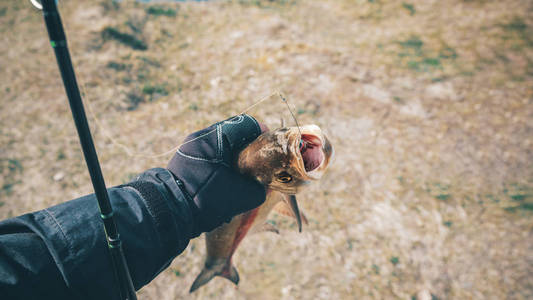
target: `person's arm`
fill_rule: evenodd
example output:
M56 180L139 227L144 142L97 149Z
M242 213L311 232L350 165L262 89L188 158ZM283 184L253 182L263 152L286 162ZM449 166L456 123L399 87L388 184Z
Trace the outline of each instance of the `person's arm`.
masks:
M0 222L0 295L5 299L116 299L118 295L118 286L114 281L113 269L95 196L90 195L43 210ZM138 179L128 185L107 189L114 211L114 215L121 237L126 258L136 291L145 285L170 264L173 258L183 251L188 244L191 233L191 213L187 203L171 173L165 169L152 169L140 175Z
M168 170L160 168L148 170L128 184L108 189L109 196L133 283L136 290L147 284L169 265L174 258L184 250L190 239L215 228L239 213L255 208L265 200L265 188L254 180L243 176L234 169L233 164L238 152L261 133L260 125L251 116L243 115L213 125L191 135L169 163ZM95 195L89 195L53 207L0 222L0 298L8 299L118 299L118 286L114 280L113 270Z

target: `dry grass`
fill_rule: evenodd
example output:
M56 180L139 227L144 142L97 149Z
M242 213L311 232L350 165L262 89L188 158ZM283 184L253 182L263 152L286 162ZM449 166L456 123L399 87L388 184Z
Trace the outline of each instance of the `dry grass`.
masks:
M78 78L102 126L90 120L108 186L119 184L146 168L165 165L168 157L148 158L130 157L104 135L104 131L136 152L157 153L170 149L187 133L238 112L275 90L281 88L296 107L300 123L315 123L325 128L336 148L336 158L327 177L300 196L301 204L311 223L300 235L289 221L278 219L283 235L260 234L248 237L235 255L242 281L238 289L218 278L190 296L186 292L201 267L204 252L202 239L196 239L171 267L138 293L141 299L395 299L409 299L421 291L438 299L529 299L533 298L532 174L533 100L533 6L531 1L358 1L254 1L166 4L111 3L107 1L62 2L61 9ZM39 209L91 192L90 180L84 164L65 95L40 14L26 1L5 1L0 4L0 146L0 219ZM255 108L251 113L275 127L284 109L275 98Z

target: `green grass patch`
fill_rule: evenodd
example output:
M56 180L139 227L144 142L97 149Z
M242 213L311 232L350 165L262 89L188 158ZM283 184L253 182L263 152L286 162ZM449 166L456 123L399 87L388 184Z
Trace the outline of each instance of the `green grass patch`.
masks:
M246 6L256 6L260 8L273 8L281 6L289 5L293 5L296 4L296 0L240 0L237 2L241 5Z
M143 102L144 102L144 98L142 94L139 94L135 92L131 92L126 95L127 106L126 110L131 111L137 109L139 105Z
M154 85L150 84L145 84L142 90L143 93L149 95L159 94L164 95L168 95L168 92L165 86L163 85L158 84Z
M531 211L533 211L533 203L522 203L524 204L520 205L520 209Z
M151 6L146 9L146 13L151 15L158 16L175 17L177 14L177 10L172 8L168 8L160 6Z
M426 184L425 191L432 197L438 200L445 201L449 200L452 196L450 192L449 193L450 185L438 182L434 183Z
M66 157L65 152L64 154L63 150L59 150L57 154L57 160L64 160Z
M486 194L485 197L486 198L489 200L491 200L492 203L498 203L501 201L494 195L490 194Z
M431 79L431 82L435 83L436 82L441 82L446 80L449 78L446 76L439 76L441 77L436 77Z
M428 58L423 58L419 60L411 60L407 62L407 67L410 69L417 71L430 71L434 69L441 69L442 67L441 61L439 58L435 58L427 57Z
M8 159L8 163L7 166L9 171L12 172L22 172L23 170L22 163L17 159Z
M146 64L155 67L161 67L161 64L156 60L152 58L144 56L141 56L137 58Z
M396 266L399 262L399 258L395 256L394 256L390 258L390 262L394 265Z
M22 181L17 181L13 182L9 182L2 185L1 192L2 192L9 196L12 192L13 191L13 187L17 184L21 182Z
M378 265L374 264L373 263L372 268L373 272L376 274L380 274L380 267Z
M126 26L131 29L134 33L141 34L143 30L144 24L144 22L135 22L132 20L127 20L125 23Z
M449 194L439 194L434 197L437 199L443 201L448 201L446 200L450 199L451 195Z
M407 66L409 69L416 70L420 70L420 63L417 61L412 61L412 60L407 62Z
M411 16L415 14L416 13L416 9L415 9L414 5L404 2L402 3L402 7L408 11L409 11L409 12Z
M113 39L120 43L130 47L136 50L144 50L148 49L147 44L143 41L134 36L134 35L122 32L112 27L107 26L102 32L102 37L106 40Z
M127 69L127 65L123 63L120 63L112 61L105 66L108 68L113 69L117 71L123 71Z
M193 103L189 104L189 109L193 111L198 111L199 108L197 104L196 103Z
M126 76L122 78L122 82L126 84L130 84L133 80L130 76Z
M503 208L507 211L510 212L516 212L521 210L530 212L533 211L533 203L521 203L521 204L517 206Z
M402 47L407 48L413 49L417 51L421 51L421 50L424 45L424 43L419 37L415 36L411 36L410 38L404 41L400 41L399 43Z
M443 224L444 225L449 228L453 225L453 222L451 221L444 221Z
M149 76L144 72L147 70L142 70L144 71L140 71L137 75L137 80L139 81L143 81L147 80Z
M513 31L523 33L528 29L528 26L521 17L514 17L510 22L502 25L503 28L508 31Z
M529 47L533 47L533 31L524 21L521 17L516 16L512 20L507 23L501 24L501 27L509 34L502 37L505 41L506 40L514 36L521 40L525 45ZM520 48L520 45L517 46Z
M441 49L439 53L439 57L445 59L456 59L458 56L456 50L448 46L445 46L445 47Z
M447 60L455 60L458 56L455 49L443 44L440 50L437 51L433 50L428 50L421 38L415 35L414 35L403 41L397 41L401 48L402 49L398 52L398 56L403 64L409 69L416 71L420 71L427 72L439 69L443 69L444 61Z
M511 201L507 203L511 206L503 208L509 212L526 211L533 211L533 202L527 200L532 197L532 189L530 186L518 183L505 184L507 185L503 188L503 192Z
M23 172L23 167L21 161L17 159L0 159L0 175L5 179L4 183L0 187L0 195L5 194L9 196L12 192L14 186L22 181L16 179L16 174L19 174Z
M441 65L440 59L438 58L424 58L422 62L423 64L434 67L440 67Z
M514 201L523 201L530 195L520 194L513 194L515 195L510 195L510 198Z

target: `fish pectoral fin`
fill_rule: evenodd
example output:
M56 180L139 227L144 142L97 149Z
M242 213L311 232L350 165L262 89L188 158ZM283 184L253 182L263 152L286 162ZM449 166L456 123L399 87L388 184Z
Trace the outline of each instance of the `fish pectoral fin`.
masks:
M268 222L266 222L259 226L257 227L259 228L252 233L267 232L271 232L277 234L279 234L280 233L278 228L272 224Z
M297 223L299 232L303 231L302 230L302 227L301 214L299 210L298 204L295 196L293 195L289 195L289 207L290 207L293 214L296 218Z
M293 209L291 207L287 201L280 201L274 206L273 210L278 214L294 218L297 222L298 221ZM299 210L300 216L301 221L307 225L308 225L308 221L306 216L302 210Z
M232 264L228 267L227 265L220 265L209 268L208 267L204 267L200 274L197 277L190 288L189 293L195 292L195 290L209 282L213 277L218 276L226 278L232 282L236 285L239 283L239 275L236 268Z

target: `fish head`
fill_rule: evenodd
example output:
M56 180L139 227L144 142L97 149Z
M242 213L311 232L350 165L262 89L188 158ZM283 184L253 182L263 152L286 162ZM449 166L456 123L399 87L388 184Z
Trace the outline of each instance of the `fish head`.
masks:
M285 194L293 195L299 192L302 187L314 180L320 179L325 172L334 153L333 147L318 125L306 125L299 127L284 127L263 133L243 150L238 157L238 168L242 174L251 176L267 187Z

